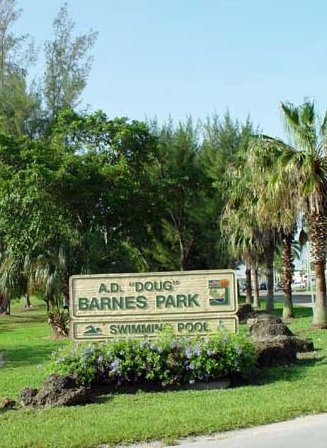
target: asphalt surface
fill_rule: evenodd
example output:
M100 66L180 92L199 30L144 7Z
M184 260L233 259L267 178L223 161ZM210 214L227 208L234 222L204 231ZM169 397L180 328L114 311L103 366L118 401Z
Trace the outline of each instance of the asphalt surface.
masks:
M311 305L312 303L312 298L311 293L307 292L293 292L292 295L293 302L294 304L298 304ZM284 298L283 292L274 292L274 300L277 302L283 302ZM260 298L261 300L265 300L267 292L265 291L260 291ZM327 448L327 444L326 442L326 446Z
M221 433L212 438L206 437L199 438L198 440L182 442L179 446L182 448L306 448L310 447L315 448L326 448L327 444L327 414L320 414L318 415L298 418L294 420L237 431L225 433Z
M134 448L170 448L174 447L187 448L306 448L310 447L315 448L327 448L327 414L318 414L309 416L297 418L293 420L251 428L235 431L213 434L209 436L202 436L189 438L178 441L172 445L168 445L161 442L152 442L143 444L125 445L125 447ZM107 448L109 445L101 445L101 448Z

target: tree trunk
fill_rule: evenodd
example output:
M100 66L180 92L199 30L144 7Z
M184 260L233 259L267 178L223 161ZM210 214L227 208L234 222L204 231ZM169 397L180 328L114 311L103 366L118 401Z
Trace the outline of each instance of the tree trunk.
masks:
M63 302L62 307L63 305L63 309L69 309L69 274L66 274L62 292Z
M267 249L266 258L266 267L267 289L267 293L266 312L270 313L275 310L274 309L274 272L273 267L274 247L272 241Z
M50 308L49 299L50 298L46 297L44 299L46 306L46 312L49 313Z
M259 287L258 271L257 267L256 267L252 269L253 285L254 294L253 303L253 307L256 309L260 309Z
M24 309L30 309L32 308L32 304L31 304L29 292L26 292L23 297L24 301Z
M186 252L183 239L180 237L179 241L180 251L180 271L184 271L186 268Z
M189 257L195 241L194 235L189 241L185 236L185 235L184 231L179 231L179 236L180 256L180 270L183 271L187 270L189 261Z
M251 269L249 264L246 264L245 277L246 275L246 302L247 304L251 304L252 294L251 274Z
M0 315L10 315L10 302L8 298L1 294L0 297Z
M326 241L327 239L326 230L327 220L323 213L311 213L309 220L310 231L311 251L315 266L316 284L316 296L315 305L313 313L313 319L312 326L315 328L327 328L326 292L325 270L326 256Z
M294 313L292 297L292 289L291 285L293 276L294 268L293 260L292 249L293 234L289 234L284 237L283 242L283 258L284 290L283 318L284 319L294 318Z
M325 269L325 263L321 261L315 262L316 287L316 294L315 305L313 315L313 321L312 326L315 328L327 328L327 321L326 298L326 292Z

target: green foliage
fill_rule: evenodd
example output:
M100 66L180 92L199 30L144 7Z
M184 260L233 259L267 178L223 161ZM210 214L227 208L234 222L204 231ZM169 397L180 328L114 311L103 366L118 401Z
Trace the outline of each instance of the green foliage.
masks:
M35 121L40 117L40 99L37 90L33 84L29 89L27 83L27 70L30 65L35 59L35 54L32 42L28 35L17 36L11 31L20 16L20 10L16 9L17 4L16 0L3 0L0 4L0 131L15 135L23 135L26 133L30 134L35 125Z
M152 340L141 340L123 339L101 344L81 345L63 349L56 357L53 367L56 373L75 375L83 383L103 383L118 386L129 384L143 385L147 381L165 386L170 385L192 384L199 381L213 381L236 375L247 377L255 365L256 359L256 354L254 346L247 338L223 333L210 337L184 337L178 338L167 331Z
M217 230L217 223L219 215L219 205L212 183L201 162L201 137L199 125L195 126L190 118L174 127L172 120L160 127L155 121L151 123L151 132L157 137L157 145L153 163L148 167L154 188L157 193L157 221L151 228L152 244L145 253L150 265L159 270L165 270L208 269L222 266L222 258L217 248L219 237Z
M53 28L54 36L53 40L45 42L45 47L46 69L44 83L44 94L50 116L53 117L61 110L68 107L76 107L80 98L81 94L85 87L87 79L91 66L92 58L90 54L90 50L93 46L96 39L97 33L90 31L89 33L80 35L75 37L73 34L74 28L74 22L69 18L67 2L60 9L53 23Z
M101 112L89 115L80 115L68 110L59 114L57 123L53 123L51 139L43 140L16 139L2 136L0 140L0 156L2 176L0 183L0 221L2 249L2 259L10 269L0 273L5 281L3 274L12 273L10 280L23 278L35 290L42 290L46 301L51 304L62 294L68 300L68 279L70 275L88 272L97 273L103 272L134 271L144 266L139 249L148 236L143 222L153 219L151 196L144 167L151 155L153 139L143 123L121 119L110 120ZM10 290L21 291L20 285L10 285ZM1 286L4 282L0 279L0 289L5 292Z

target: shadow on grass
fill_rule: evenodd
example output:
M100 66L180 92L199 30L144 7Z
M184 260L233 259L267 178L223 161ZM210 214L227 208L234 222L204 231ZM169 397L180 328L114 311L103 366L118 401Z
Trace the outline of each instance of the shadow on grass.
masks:
M251 380L250 384L254 386L266 385L280 381L293 381L300 380L312 374L309 372L315 365L326 359L322 356L320 357L315 357L304 359L298 359L296 364L283 366L279 366L267 368L258 369L256 373Z
M312 314L312 309L308 307L296 307L295 305L294 310L295 319L305 318L309 318L312 317L313 313ZM282 308L278 308L280 309L275 309L271 314L276 315L274 316L278 317L282 318L283 310ZM265 311L261 311L259 312L265 313Z
M38 322L41 323L47 321L47 316L44 310L40 308L38 309L27 310L21 312L4 316L0 316L0 329L10 326L14 327L26 323L34 323Z
M49 342L48 344L42 344L42 346L33 346L32 349L29 345L23 346L7 347L3 350L5 361L7 366L14 368L16 367L29 366L37 364L41 364L50 358L51 353L61 346L60 341L54 346L53 342Z

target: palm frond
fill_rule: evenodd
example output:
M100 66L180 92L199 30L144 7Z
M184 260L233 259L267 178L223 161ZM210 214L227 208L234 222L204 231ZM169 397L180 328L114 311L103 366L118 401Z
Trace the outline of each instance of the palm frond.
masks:
M294 144L310 151L314 151L317 143L317 134L315 124L315 107L313 102L305 101L301 106L297 107L290 103L281 103L285 125L286 130L290 136L294 140Z

